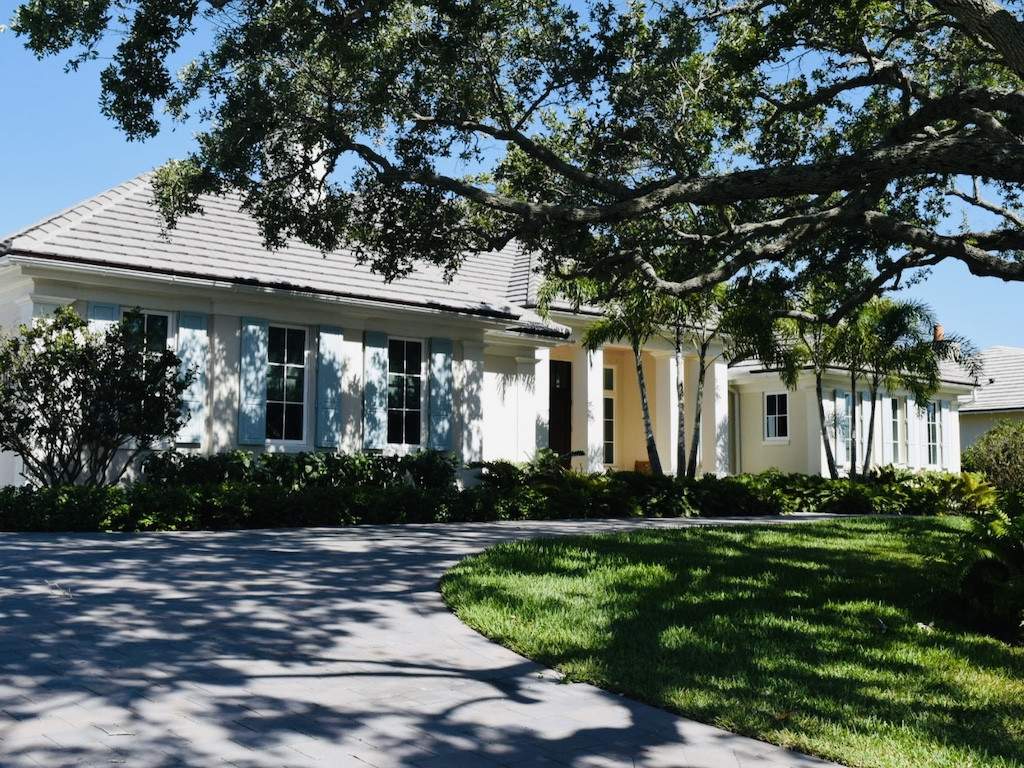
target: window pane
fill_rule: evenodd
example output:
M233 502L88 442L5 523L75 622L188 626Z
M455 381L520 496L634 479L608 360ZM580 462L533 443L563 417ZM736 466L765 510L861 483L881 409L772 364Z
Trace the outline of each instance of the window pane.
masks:
M421 342L408 341L404 343L406 347L405 362L405 373L419 375L421 371Z
M614 368L604 368L604 390L614 390Z
M304 401L304 368L295 366L287 366L285 398L288 402L301 403Z
M776 428L776 416L768 416L766 419L766 425L765 432L767 438L772 438L778 436L775 434Z
M285 412L285 425L284 432L286 440L301 440L303 436L303 406L300 404L287 404Z
M287 363L294 365L303 365L305 354L305 331L298 329L289 329L287 332Z
M267 373L267 400L280 401L284 399L284 367L279 365L269 365Z
M267 438L273 440L279 440L283 438L284 433L283 429L284 415L283 405L279 403L268 403L266 409L267 428L266 430Z
M285 329L274 327L269 327L268 350L268 360L272 363L285 363L286 334Z
M614 422L606 420L604 422L603 437L605 441L610 442L614 442Z
M777 417L777 425L776 432L778 437L788 437L788 416L781 416Z
M145 323L144 316L138 313L127 313L123 316L126 321L128 338L132 341L140 344L144 341Z
M788 415L788 396L783 394L781 395L776 395L776 414L783 416Z
M389 371L393 373L401 373L405 370L404 365L405 343L397 340L390 340L388 348L389 352Z
M418 376L407 376L405 383L405 406L408 408L416 408L420 407L421 387L421 378Z
M149 315L146 319L146 349L150 352L160 352L167 349L168 333L168 317L161 315Z
M404 397L403 377L398 375L390 375L388 383L388 409L399 409L403 407L404 403Z
M604 398L604 402L603 411L605 419L614 419L614 398Z
M405 412L405 444L418 445L420 442L420 410L411 410Z
M389 411L388 416L388 431L387 442L393 444L401 444L403 441L403 411Z
M605 443L604 448L604 463L609 464L614 464L614 449L612 443Z
M769 417L777 415L776 397L775 395L766 395L766 413Z

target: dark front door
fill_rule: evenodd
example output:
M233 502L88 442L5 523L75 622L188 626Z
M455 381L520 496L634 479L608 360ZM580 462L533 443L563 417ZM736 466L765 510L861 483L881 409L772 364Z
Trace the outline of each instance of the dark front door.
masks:
M550 361L549 421L549 448L561 455L563 465L568 467L571 460L572 376L572 363L563 361Z

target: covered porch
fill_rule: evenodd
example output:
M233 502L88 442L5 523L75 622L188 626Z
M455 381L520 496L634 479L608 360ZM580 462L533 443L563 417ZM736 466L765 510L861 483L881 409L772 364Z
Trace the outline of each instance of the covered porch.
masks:
M546 386L548 397L548 447L562 454L572 454L572 466L580 471L643 470L649 467L639 385L632 350L626 345L608 345L592 353L573 343L551 348L547 369L549 382L537 382L538 393ZM680 415L677 400L677 365L670 345L654 343L643 350L642 357L654 435L663 469L668 474L678 473L676 444ZM708 369L704 387L698 460L698 473L728 474L731 470L728 367L723 359L715 359ZM691 354L684 359L683 378L685 389L684 416L689 454L693 420L696 410L699 360Z

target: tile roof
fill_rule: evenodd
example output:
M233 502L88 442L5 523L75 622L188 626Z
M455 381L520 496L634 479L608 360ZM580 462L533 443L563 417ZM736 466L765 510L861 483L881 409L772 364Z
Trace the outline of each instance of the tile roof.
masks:
M982 351L983 369L979 383L971 398L962 400L960 407L961 412L979 412L1024 409L1024 348L997 346Z
M387 283L345 249L326 254L299 241L290 241L281 250L266 250L256 221L242 209L239 195L201 197L202 213L181 218L175 228L168 231L152 200L149 174L143 174L7 236L9 252L76 262L213 279L409 305L416 305L509 319L530 332L563 331L526 308L531 281L530 260L514 243L497 252L469 256L451 282L446 282L441 268L422 264L410 276Z

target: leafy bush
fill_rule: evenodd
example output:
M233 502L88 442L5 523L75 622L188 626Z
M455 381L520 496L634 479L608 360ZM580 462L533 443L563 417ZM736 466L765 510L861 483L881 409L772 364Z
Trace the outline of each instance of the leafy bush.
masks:
M21 457L24 475L33 486L100 485L119 480L136 457L160 440L173 438L188 418L183 409L183 394L195 372L180 373L180 358L165 348L151 350L138 326L138 315L131 314L104 334L93 333L71 307L63 307L51 317L37 319L32 325L21 325L17 335L0 340L0 449ZM123 448L131 445L125 462Z
M1024 492L1024 421L1005 420L998 423L962 454L962 461L965 469L984 474L987 479L1001 491Z
M970 616L986 630L1009 639L1024 641L1024 515L1012 515L1003 509L996 508L976 517L971 531L964 539L960 559L962 575L961 582L961 596Z
M43 493L21 488L0 491L0 525L9 530L186 530L399 523L636 517L742 517L810 512L857 514L911 514L978 513L992 506L996 493L979 475L917 474L886 467L858 480L837 480L778 472L722 477L709 475L696 479L651 476L637 472L581 473L563 467L555 454L543 452L525 466L502 461L476 464L481 482L463 490L456 485L456 460L449 454L427 451L403 457L363 454L304 453L256 455L240 451L206 457L173 451L148 457L142 480L100 495L72 487Z

